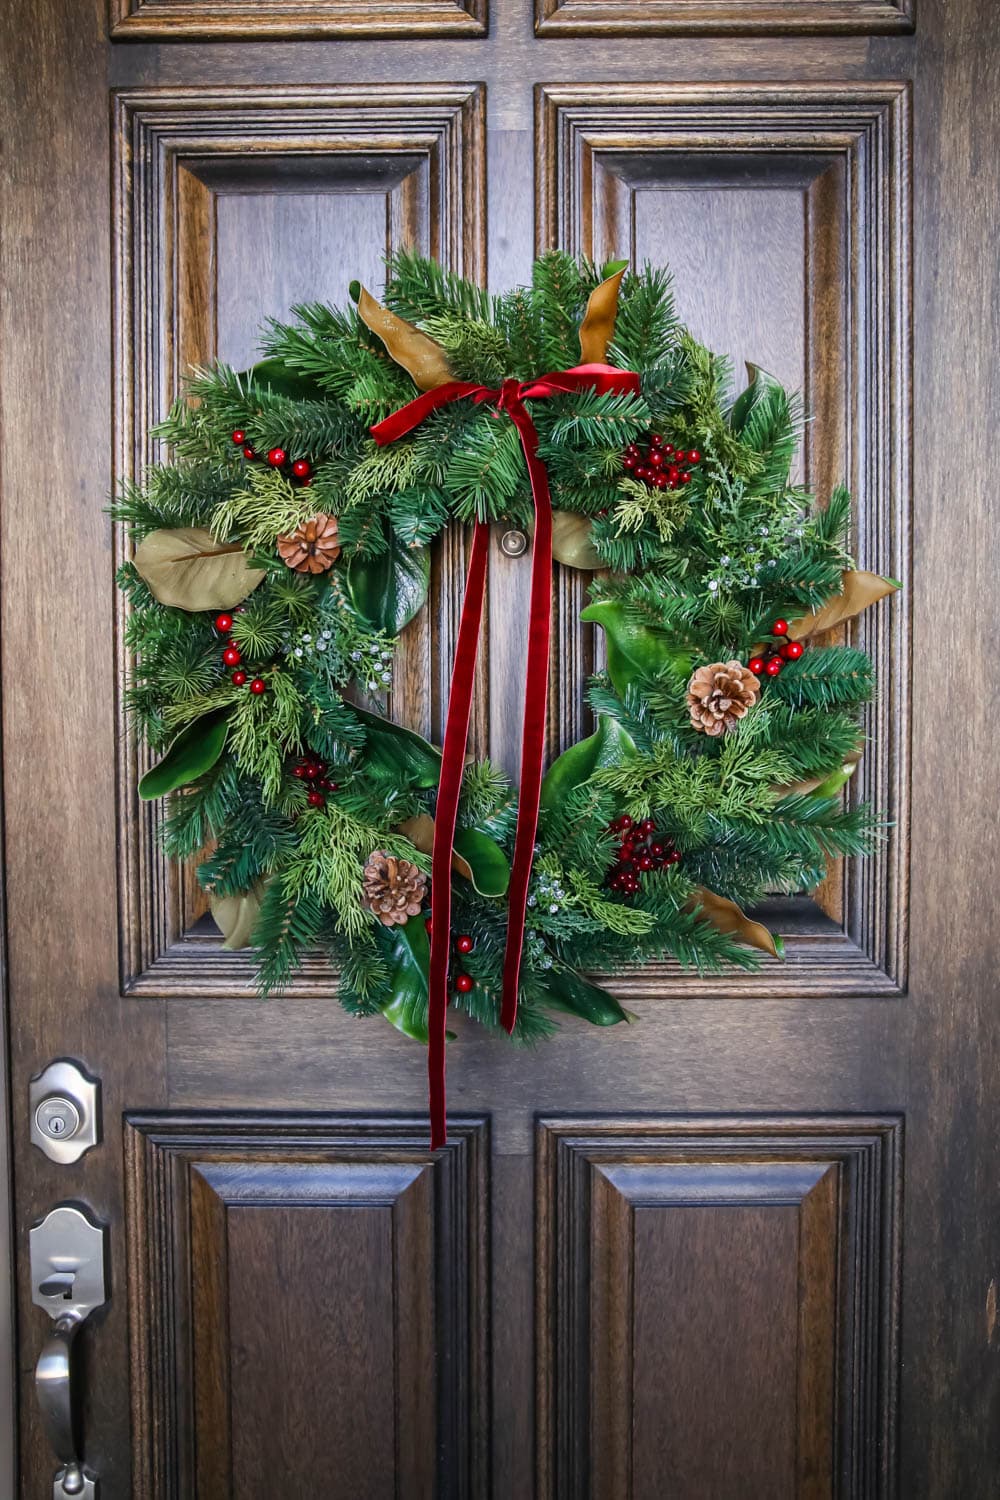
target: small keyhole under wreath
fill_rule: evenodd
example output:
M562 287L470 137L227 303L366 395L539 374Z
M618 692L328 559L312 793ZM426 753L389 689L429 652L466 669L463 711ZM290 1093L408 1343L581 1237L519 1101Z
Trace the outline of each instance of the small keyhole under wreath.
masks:
M838 628L899 585L856 568L849 554L850 497L843 487L817 499L789 477L804 416L799 401L758 367L738 390L726 361L702 346L679 322L666 270L592 264L552 251L535 262L531 284L494 296L406 249L392 257L382 303L354 283L346 310L310 303L264 333L261 363L240 373L223 364L195 372L157 434L170 454L113 504L136 549L117 577L128 600L129 716L154 762L139 782L143 798L169 798L161 836L171 858L202 857L197 871L228 947L253 946L262 995L280 992L308 950L323 948L337 968L337 998L353 1015L383 1018L428 1049L433 1145L445 1141L444 1057L449 1006L527 1043L549 1036L564 1013L604 1026L635 1020L591 977L668 955L705 972L781 959L781 940L746 912L767 893L810 891L835 856L864 856L880 833L877 813L842 794L863 749L863 708L876 691L872 663ZM525 635L491 644L526 664L521 785L465 753L493 521L531 534L531 607ZM448 524L471 527L468 574L442 747L392 720L392 676L397 640L427 600L430 546ZM586 689L595 731L543 765L553 567L586 570L592 583L582 618L603 630L607 664Z

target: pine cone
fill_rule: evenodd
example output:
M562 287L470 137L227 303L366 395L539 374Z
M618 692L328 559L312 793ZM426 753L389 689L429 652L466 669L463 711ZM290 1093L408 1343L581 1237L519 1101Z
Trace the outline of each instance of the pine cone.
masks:
M276 543L279 555L289 568L305 573L318 574L328 570L340 554L339 535L337 518L320 512L309 520L302 523L290 534L279 536Z
M694 672L688 684L687 700L692 726L712 736L717 736L733 729L757 700L761 682L748 668L734 660L703 666Z
M417 915L423 907L427 885L427 876L408 860L397 858L377 849L370 855L364 868L362 905L373 912L380 922L387 926L405 924L409 917Z

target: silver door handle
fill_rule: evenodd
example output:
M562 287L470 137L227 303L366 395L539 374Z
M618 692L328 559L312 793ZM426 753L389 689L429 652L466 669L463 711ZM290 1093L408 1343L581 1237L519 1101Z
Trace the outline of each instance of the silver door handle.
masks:
M92 1311L103 1305L107 1298L104 1265L106 1231L73 1204L58 1205L29 1232L33 1299L53 1320L53 1329L40 1354L35 1371L35 1385L43 1427L61 1467L53 1479L53 1500L69 1497L92 1500L97 1496L97 1480L84 1466L76 1440L73 1415L73 1344L78 1330Z

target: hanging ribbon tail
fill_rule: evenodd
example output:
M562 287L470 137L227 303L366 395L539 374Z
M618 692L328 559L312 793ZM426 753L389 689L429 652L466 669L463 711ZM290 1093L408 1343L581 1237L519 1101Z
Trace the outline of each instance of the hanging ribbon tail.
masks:
M472 545L452 676L435 814L435 829L432 855L431 928L428 1005L428 1068L432 1151L446 1143L446 1050L447 976L450 947L451 909L451 874L454 838L470 718L488 564L489 525L482 521L475 522Z

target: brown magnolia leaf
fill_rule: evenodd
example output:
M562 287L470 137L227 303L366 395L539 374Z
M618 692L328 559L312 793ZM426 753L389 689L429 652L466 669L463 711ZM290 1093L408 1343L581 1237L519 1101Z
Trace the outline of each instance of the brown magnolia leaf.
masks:
M359 290L357 303L359 315L368 328L381 339L392 359L408 372L419 390L427 391L447 383L453 379L445 351L439 343L407 321L383 306L362 286Z
M602 282L591 292L579 333L582 363L604 363L608 346L613 336L617 312L620 284L627 268L627 263Z
M257 880L249 890L229 896L217 896L210 893L208 898L212 916L224 939L223 947L229 950L239 950L249 946L252 932L261 908L265 885L263 880Z
M429 814L423 813L414 816L397 826L397 831L410 840L418 850L428 855L432 855L434 838L434 820ZM471 882L473 878L472 870L467 861L453 849L452 868Z
M789 623L787 639L797 641L806 639L817 633L829 630L861 613L864 609L897 590L900 586L896 581L866 571L850 570L842 573L842 592L828 600L821 608Z
M250 567L244 548L240 543L221 544L204 528L183 527L155 531L146 536L135 551L134 565L156 599L163 604L191 612L232 608L244 600L266 576L264 571Z
M552 517L552 550L554 558L563 564L583 570L595 570L605 566L592 543L592 521L589 517L572 512L554 511Z
M690 911L696 910L720 932L733 934L749 945L766 952L777 958L783 956L773 935L764 925L749 918L736 903L705 888L699 886L685 908Z

